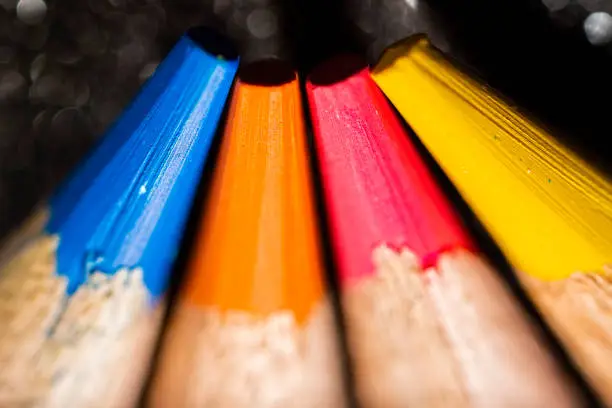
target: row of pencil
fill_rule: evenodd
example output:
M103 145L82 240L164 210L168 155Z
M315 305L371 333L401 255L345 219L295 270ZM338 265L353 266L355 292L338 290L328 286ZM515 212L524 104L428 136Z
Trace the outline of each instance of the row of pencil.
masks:
M609 322L610 287L603 267L611 256L612 188L609 181L454 66L423 39L410 39L386 51L378 66L370 68L356 55L339 55L317 67L302 84L295 71L278 60L239 67L239 58L225 39L201 27L183 37L97 147L50 200L3 248L0 273L0 407L129 407L142 403L154 407L348 407L354 384L357 404L366 407L444 406L497 407L590 406L597 400L553 349L550 339L485 252L425 159L422 141L508 258L518 278L597 392L612 405L611 371L604 361L612 348ZM199 223L186 265L186 275L175 299L169 299L168 287L187 222ZM206 163L216 160L201 219L188 218ZM322 228L329 233L336 274L331 277L322 253ZM416 134L407 129L386 97L394 104ZM313 149L309 148L306 116L312 124ZM316 208L319 183L324 213ZM582 270L601 271L597 274L574 274ZM218 154L209 153L218 141Z

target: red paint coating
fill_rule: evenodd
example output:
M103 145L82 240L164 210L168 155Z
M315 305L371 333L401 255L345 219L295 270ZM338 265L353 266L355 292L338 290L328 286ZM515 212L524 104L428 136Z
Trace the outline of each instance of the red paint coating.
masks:
M374 248L384 243L393 248L408 247L416 253L425 268L435 265L440 253L457 248L473 248L471 241L442 191L438 186L385 98L371 78L366 67L356 56L339 56L318 67L308 79L307 86L316 143L323 181L325 199L330 219L332 236L339 265L340 278L343 284L374 273L371 255Z

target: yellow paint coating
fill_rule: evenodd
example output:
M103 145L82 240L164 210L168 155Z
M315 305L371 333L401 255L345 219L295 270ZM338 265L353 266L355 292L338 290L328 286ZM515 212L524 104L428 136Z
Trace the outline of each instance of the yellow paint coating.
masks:
M492 94L482 85L456 69L423 38L407 42L388 50L372 73L375 80L405 118L488 229L514 266L528 274L544 279L561 279L576 271L601 271L602 266L612 261L612 185L591 167L541 129Z

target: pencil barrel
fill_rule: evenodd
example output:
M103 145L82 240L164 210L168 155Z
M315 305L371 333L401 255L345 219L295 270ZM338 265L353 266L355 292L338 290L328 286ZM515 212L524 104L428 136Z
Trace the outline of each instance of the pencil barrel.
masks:
M131 407L137 405L143 389L166 308L166 289L196 187L237 67L237 58L222 38L204 29L195 29L181 39L157 72L100 143L50 201L4 248L0 270L0 406L91 407ZM218 53L226 59L217 59Z
M357 393L360 403L365 407L401 407L411 405L425 405L435 407L455 406L460 407L472 406L463 381L461 370L453 354L452 349L439 325L433 303L427 293L427 288L421 277L417 258L408 251L398 253L386 247L379 247L372 253L375 275L343 290L342 303L346 315L349 348L354 362Z
M465 251L448 252L441 257L436 268L424 271L429 293L437 310L440 323L459 363L473 406L487 407L495 399L500 406L510 407L520 405L545 406L551 404L556 406L575 407L583 404L577 389L550 352L537 329L527 317L502 280L486 261Z
M424 40L402 43L390 49L373 72L374 79L411 126L492 236L516 271L517 276L552 329L585 376L609 404L610 398L605 379L609 376L609 370L600 365L604 346L611 338L606 329L608 293L609 284L605 267L610 261L612 198L612 186L606 178L576 154L561 144L541 127L510 106L481 83L465 75ZM598 284L588 285L581 284L592 280ZM410 92L400 91L401 86L408 88ZM437 106L434 111L424 106ZM446 121L436 120L441 114ZM580 375L576 375L577 381L583 381Z
M149 289L156 296L164 292L169 270L172 266L200 176L237 69L238 61L235 53L223 38L202 28L196 28L182 38L144 89L109 131L99 146L51 200L51 217L48 230L61 236L58 252L58 271L70 278L69 292L75 289L87 276L87 269L96 269L110 273L120 267L142 267L145 271L144 278Z
M560 337L577 361L580 366L585 368L585 375L602 394L603 398L607 401L612 401L612 393L608 386L612 378L612 374L607 363L611 357L609 352L612 348L612 335L609 330L610 324L609 306L612 301L612 283L609 270L605 269L603 274L578 272L565 279L550 281L543 281L523 273L518 272L529 293L547 319L552 328L558 332Z
M67 278L55 275L57 238L42 234L26 243L3 267L0 276L0 315L3 335L0 339L0 406L42 405L50 407L79 406L97 406L103 395L107 407L130 407L137 403L145 379L164 308L163 302L152 309L148 293L142 281L142 271L119 271L113 276L96 273L71 296L67 296Z
M154 407L177 406L294 407L344 406L335 322L325 285L316 227L298 80L294 72L277 61L268 61L264 67L258 64L242 72L237 82L213 180L188 270L187 282L181 293L164 340L159 364L148 404Z

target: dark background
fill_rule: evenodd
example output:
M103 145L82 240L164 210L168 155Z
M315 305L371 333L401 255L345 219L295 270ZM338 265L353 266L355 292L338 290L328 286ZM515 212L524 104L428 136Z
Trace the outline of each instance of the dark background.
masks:
M0 45L17 51L10 63L0 59L0 79L8 72L21 74L25 83L8 98L0 99L0 236L19 223L41 199L47 197L76 162L92 145L132 97L146 78L147 67L159 61L188 27L198 24L210 25L235 38L241 50L250 53L249 58L275 55L292 61L303 76L318 62L338 52L351 51L365 54L366 46L349 17L369 3L385 4L391 1L342 0L113 0L111 7L108 0L48 0L49 10L42 28L47 32L46 41L32 41L40 37L41 26L26 27L18 22L13 11L0 8ZM553 133L605 171L610 171L609 119L612 115L608 102L612 91L612 58L607 48L590 46L582 30L582 21L589 12L575 2L552 14L540 0L429 0L429 4L436 14L436 29L446 34L451 55L460 64L484 79L521 109L544 123ZM244 16L255 7L271 7L280 17L281 29L267 41L252 41L244 27ZM32 97L32 90L42 85L30 75L34 59L44 53L49 60L42 73L59 81L55 91ZM77 104L61 92L82 88L88 83L88 101ZM84 54L77 63L48 62L66 51ZM92 40L91 26L105 35L102 45Z
M608 48L593 47L587 40L582 28L582 20L589 12L574 4L570 12L572 16L560 22L563 13L551 13L541 1L535 0L454 0L429 0L429 4L437 13L438 28L446 33L452 55L461 65L487 81L520 108L543 122L557 135L602 168L609 170L607 163L610 152L609 131L610 106L608 100L612 90L612 60ZM313 62L340 49L360 49L351 38L351 28L342 23L342 6L349 8L352 3L359 5L365 1L353 0L335 1L336 7L324 6L333 3L327 0L298 1L306 11L306 21L317 21L316 25L305 21L298 37L298 48L301 52L299 62L307 70Z

